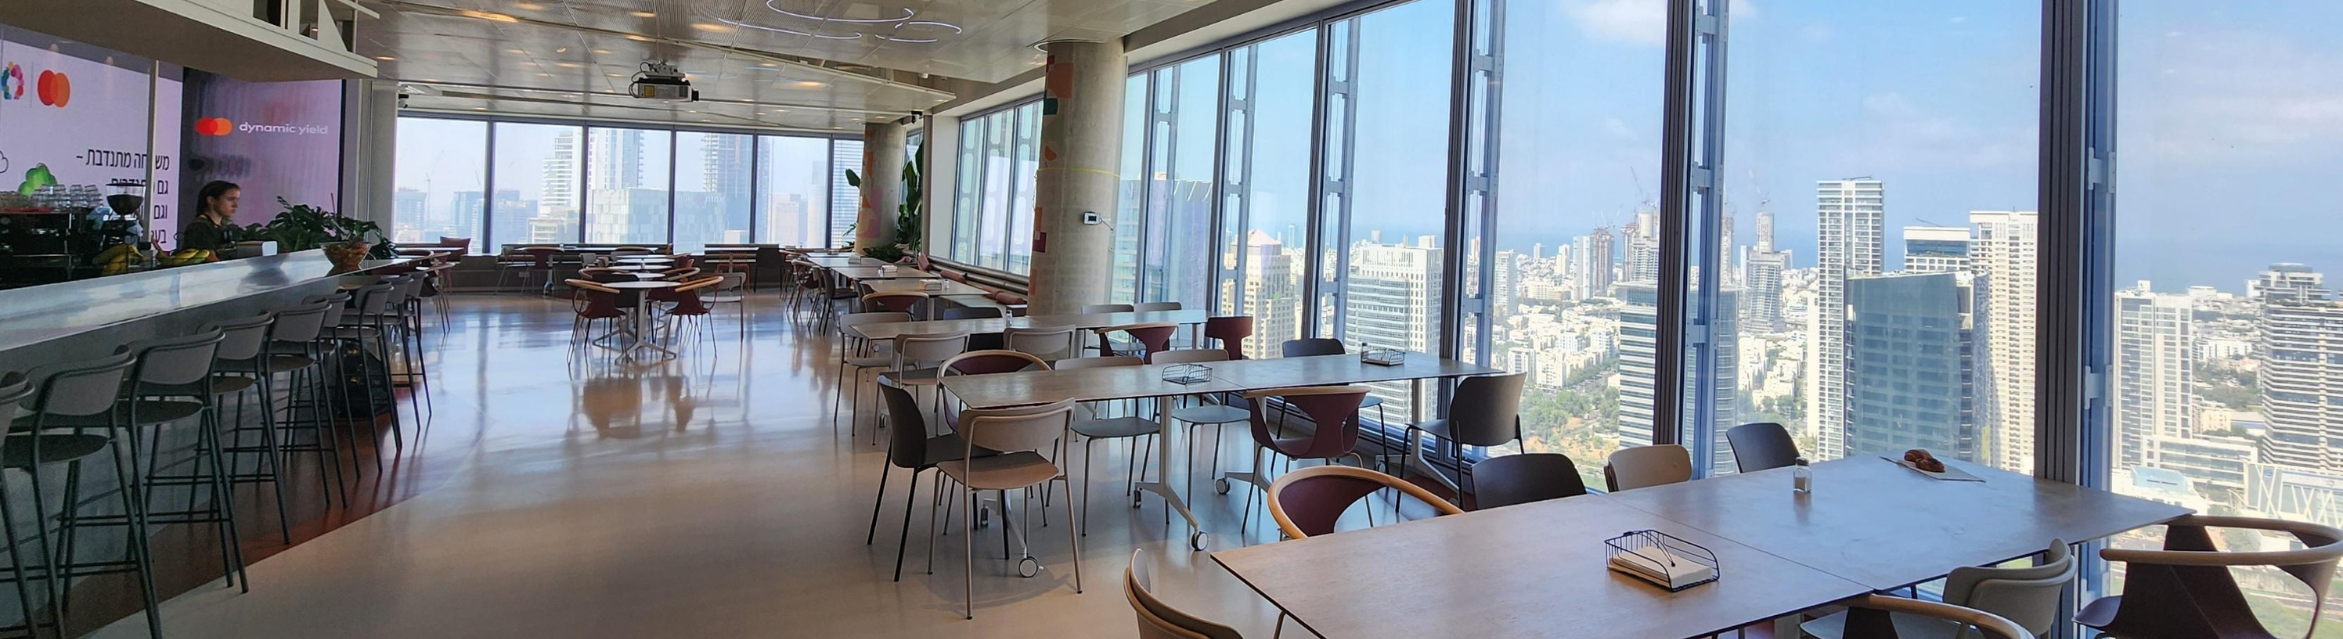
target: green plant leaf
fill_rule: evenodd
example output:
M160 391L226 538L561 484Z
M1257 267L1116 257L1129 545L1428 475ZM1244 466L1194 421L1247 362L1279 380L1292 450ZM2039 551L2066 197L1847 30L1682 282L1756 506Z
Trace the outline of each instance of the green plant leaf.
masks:
M862 180L859 174L854 169L845 169L845 176L850 186L858 188L862 187Z

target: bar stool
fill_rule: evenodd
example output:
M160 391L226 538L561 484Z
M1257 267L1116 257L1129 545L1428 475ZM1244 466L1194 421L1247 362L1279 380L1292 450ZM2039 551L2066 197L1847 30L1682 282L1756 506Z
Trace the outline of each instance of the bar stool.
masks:
M224 336L215 356L214 373L209 382L217 411L226 404L223 398L234 397L236 406L235 417L223 428L222 451L233 461L227 469L230 483L269 483L273 490L280 521L280 532L283 543L290 545L289 517L283 491L278 431L273 410L258 410L262 422L258 428L245 428L243 418L246 394L266 398L260 382L266 378L266 363L261 359L275 318L269 314L249 318L211 323L204 330L220 330ZM258 455L253 473L238 473L237 455ZM254 446L243 445L244 434L256 431L260 434L261 444Z
M214 524L220 537L224 575L228 584L249 592L238 532L234 524L232 492L224 463L213 382L218 350L224 338L224 331L214 327L190 336L134 342L118 348L116 352L133 354L136 362L130 375L132 385L126 405L134 471L141 468L135 455L143 436L149 452L143 468L141 502L148 506L142 520L149 523ZM166 466L160 454L163 426L195 417L198 429L190 458ZM188 489L185 508L166 512L154 508L156 486L182 486ZM186 474L165 474L165 468L190 463L195 468ZM198 496L207 493L210 501L198 506ZM151 435L142 435L143 427L157 427Z
M338 379L350 379L354 365L366 394L366 420L370 425L374 422L373 407L384 401L392 403L392 431L395 443L403 450L403 437L400 433L394 385L386 359L380 367L367 365L365 359L366 345L373 344L378 352L387 357L387 343L373 318L379 317L388 309L395 284L384 282L360 287L353 292L304 298L303 304L329 302L324 333L330 340L324 346ZM341 389L345 403L353 400L345 383ZM347 310L358 310L362 316L355 321L348 316Z
M287 396L283 419L277 423L291 426L279 448L281 453L314 453L320 457L320 489L331 488L332 492L321 491L330 509L333 494L339 494L344 504L348 504L347 486L340 463L340 447L333 426L331 403L334 393L327 392L319 345L330 303L320 302L275 310L270 336L271 344L264 359L267 379L262 383L265 402L274 410L273 384L283 374ZM304 423L312 436L310 443L299 443L296 437ZM310 407L310 419L302 421L297 408ZM331 486L325 476L330 473Z
M49 567L47 548L43 548L40 554L29 557L18 547L10 501L6 489L4 478L0 478L0 529L9 533L4 535L10 562L11 580L14 584L25 620L24 630L28 636L38 637L40 624L33 613L38 609L33 605L31 576L26 570L28 561L38 561L33 572L46 578ZM24 411L23 404L34 395L35 388L19 375L12 373L0 382L0 424L12 424ZM63 636L60 622L53 616L48 625L58 629L55 634ZM5 457L6 438L0 438L0 459Z
M38 538L45 552L55 552L44 571L53 603L52 618L60 621L69 611L70 600L60 588L61 579L119 572L136 572L140 583L151 638L159 639L162 635L155 592L140 489L131 468L122 461L136 456L113 434L123 426L117 406L123 385L136 361L131 353L121 352L95 360L48 365L33 369L26 377L39 385L28 416L11 425L8 445L0 448L0 466L27 473L34 496ZM82 527L116 524L85 523L80 515L79 489L82 461L103 454L111 464L119 490L114 491L125 520L129 561L74 562L70 543ZM52 544L40 468L64 463L67 469L57 533L65 543Z

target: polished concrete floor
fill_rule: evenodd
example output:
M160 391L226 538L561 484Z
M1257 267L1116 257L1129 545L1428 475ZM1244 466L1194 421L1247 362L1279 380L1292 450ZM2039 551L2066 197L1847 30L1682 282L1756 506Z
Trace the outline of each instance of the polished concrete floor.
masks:
M618 361L604 348L572 346L569 301L518 295L455 295L448 328L431 331L431 407L392 466L404 500L275 553L250 567L250 593L207 583L164 603L161 614L170 637L1133 637L1136 623L1119 585L1133 548L1145 548L1157 563L1158 589L1173 603L1261 638L1271 634L1276 611L1202 553L1185 550L1186 529L1151 498L1135 510L1121 494L1127 452L1119 445L1100 444L1089 535L1081 540L1084 594L1075 594L1063 496L1047 512L1052 525L1031 531L1042 574L1025 580L1002 557L1000 527L980 530L975 542L975 620L963 620L962 535L956 530L936 542L934 575L926 572L927 483L923 478L904 581L892 581L906 473L893 475L877 544L864 545L883 457L865 422L854 439L830 420L835 358L823 331L793 321L774 293L753 298L746 338L727 307L673 360L649 365ZM1245 493L1216 496L1207 488L1189 495L1217 549L1271 541L1257 516L1247 540L1236 534ZM135 615L98 630L97 637L143 637L144 619ZM1241 431L1231 431L1223 460L1243 459Z

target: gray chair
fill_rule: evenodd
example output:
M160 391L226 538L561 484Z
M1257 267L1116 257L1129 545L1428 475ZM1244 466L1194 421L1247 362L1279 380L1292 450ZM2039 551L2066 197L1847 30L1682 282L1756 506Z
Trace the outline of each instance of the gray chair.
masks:
M905 312L849 313L836 319L837 339L840 345L837 380L833 390L833 427L836 428L841 407L851 391L859 415L860 403L859 387L863 370L889 367L894 361L892 354L876 352L871 340L865 339L854 327L867 324L907 322L912 320L910 314ZM854 372L853 383L846 382L850 368Z
M892 363L878 371L877 379L879 383L906 387L923 386L932 388L937 399L936 406L941 410L942 389L940 384L944 364L955 357L969 352L970 333L963 330L943 333L898 335L894 342ZM885 423L873 420L882 429ZM873 445L877 444L874 430Z
M1183 612L1171 606L1155 595L1145 549L1134 549L1124 582L1127 598L1139 620L1139 639L1242 639L1242 635L1231 627ZM1282 613L1279 620L1281 630L1283 618Z
M1070 325L1060 326L1010 327L1002 334L1003 348L1025 352L1052 361L1075 357L1080 353L1079 329Z
M1474 509L1479 510L1587 494L1582 477L1572 460L1565 455L1554 453L1523 453L1493 457L1474 465L1470 476Z
M1728 443L1740 472L1748 473L1793 465L1800 455L1795 443L1782 425L1768 422L1760 422L1736 426L1727 430Z
M1462 497L1459 481L1448 476L1423 458L1423 437L1427 435L1447 444L1444 454L1452 459L1461 459L1462 446L1493 447L1522 440L1518 409L1527 378L1526 372L1463 378L1458 384L1449 405L1449 417L1412 424L1406 432L1406 448L1400 474L1404 478L1411 472L1423 472L1456 495L1460 506Z
M1611 454L1604 470L1608 490L1613 492L1690 481L1692 477L1689 451L1681 445L1664 444L1624 448Z
M140 502L148 508L140 517L154 523L210 524L215 528L226 584L249 590L238 531L234 523L233 493L224 456L212 382L224 331L213 327L188 336L137 341L117 348L118 353L129 353L137 359L130 375L130 396L122 402L132 451L132 470L140 479ZM192 469L184 473L165 473L160 447L166 425L192 419L197 430L187 463ZM157 486L178 486L192 492L184 510L158 510L154 496ZM148 451L142 464L137 453Z
M2063 588L2074 579L2076 570L2070 548L2064 540L2052 539L2041 560L2032 566L2013 568L1983 567L1958 567L1946 578L1942 601L2004 618L2025 630L2029 636L2041 636L2055 625ZM1922 615L1898 613L1889 615L1897 638L1906 639L1974 639L1970 626L1957 621ZM1837 613L1803 623L1804 632L1819 639L1847 639L1872 636L1847 629L1852 611Z
M0 530L12 531L4 536L10 563L10 570L18 597L21 611L27 611L24 617L27 635L37 637L42 621L29 611L39 610L33 603L31 574L48 575L50 563L46 547L39 553L27 554L18 546L13 515L15 509L5 489L5 481L0 481ZM0 381L0 423L14 423L18 416L25 414L24 404L34 396L36 388L20 375L12 373ZM64 634L55 616L51 616L47 623L58 637ZM0 457L4 457L7 445L6 438L0 438ZM37 569L34 573L27 573L28 564ZM43 590L53 596L53 591Z
M330 345L324 324L333 310L330 302L297 305L272 311L270 345L262 359L266 376L260 383L268 410L276 409L273 379L284 374L287 395L279 425L289 426L285 442L279 446L280 453L313 453L319 457L321 495L330 507L335 494L348 506L347 482L340 464L341 450L333 416L342 406L334 392L322 365ZM348 431L352 443L351 472L359 472L354 431ZM302 444L297 436L305 428L311 435L311 441ZM308 407L306 420L297 408Z
M44 554L58 559L45 562L43 573L54 611L68 609L66 575L85 576L104 573L133 572L140 584L150 637L162 638L144 504L134 468L118 461L135 457L131 444L115 436L116 432L134 427L121 419L118 403L136 360L131 352L118 352L104 358L39 366L23 376L38 387L27 412L12 423L5 447L0 447L0 466L26 473L34 500L35 529ZM111 558L96 562L77 562L73 545L81 528L121 527L129 562ZM114 473L115 485L125 489L111 490L119 513L83 514L83 505L105 502L104 497L85 498L79 492L83 462L101 456ZM53 519L48 512L42 478L44 467L66 466L61 513ZM54 539L49 525L57 521Z
M1161 424L1156 420L1138 416L1135 409L1118 416L1101 416L1096 405L1086 405L1079 408L1071 430L1084 438L1085 451L1083 469L1081 531L1086 536L1090 489L1091 461L1095 454L1094 445L1101 440L1127 440L1131 443L1126 485L1126 495L1132 491L1132 485L1145 470L1139 439L1160 436ZM1143 359L1125 356L1060 359L1053 363L1055 370L1074 370L1143 365Z
M259 382L267 377L266 363L261 359L274 321L274 315L263 315L208 324L204 328L221 330L223 339L215 355L215 373L209 383L216 402L223 406L230 397L235 398L236 416L223 424L223 453L234 459L249 457L256 459L253 471L240 473L234 471L245 466L239 462L231 463L230 483L269 483L273 492L277 508L282 543L290 545L289 516L284 495L279 431L273 410L260 409L258 427L244 427L244 396L248 391L266 404L268 393ZM244 444L246 434L258 434L259 444Z
M1176 407L1170 408L1170 419L1187 424L1186 438L1190 445L1190 460L1196 459L1195 446L1199 441L1195 434L1197 426L1221 426L1248 422L1252 416L1246 399L1219 395L1197 395L1193 404L1177 407L1178 398L1170 399ZM1170 350L1152 354L1148 361L1153 364L1178 364L1223 362L1228 360L1228 352L1217 348ZM1216 428L1212 441L1211 462L1207 476L1219 477L1218 459L1225 433L1224 428ZM1216 491L1225 495L1228 488L1226 482L1216 482ZM1192 473L1188 480L1190 494L1194 494L1194 477Z
M909 392L900 387L881 385L879 391L893 428L882 471L882 479L874 505L870 530L865 545L875 543L875 532L885 492L887 476L896 468L912 471L908 487L894 579L899 583L906 549L912 509L915 503L920 474L944 462L959 460L968 451L965 443L958 435L949 433L931 436L925 412Z
M971 409L960 412L956 427L965 441L963 458L938 464L940 472L963 488L967 500L974 502L982 492L996 492L1001 508L1000 522L1008 529L1003 532L1017 537L1025 551L1017 566L1020 576L1037 575L1040 567L1024 537L1023 529L1009 513L1009 491L1043 487L1052 482L1062 482L1071 487L1061 461L1046 454L1058 450L1058 444L1069 437L1075 402L1070 399L1040 406L999 409ZM978 509L973 504L962 511L965 569L965 617L973 620L974 511ZM1075 592L1082 591L1077 527L1071 507L1066 510L1066 527L1071 548ZM999 453L980 457L979 450ZM931 503L931 520L936 505Z

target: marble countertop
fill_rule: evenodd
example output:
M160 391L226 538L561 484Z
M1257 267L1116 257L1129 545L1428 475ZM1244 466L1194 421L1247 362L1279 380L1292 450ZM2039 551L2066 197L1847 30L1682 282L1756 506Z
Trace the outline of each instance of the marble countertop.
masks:
M281 255L233 260L0 291L0 353L119 324L307 285L348 273L337 273L322 251L313 250ZM359 272L410 262L410 260L370 260L362 263Z

